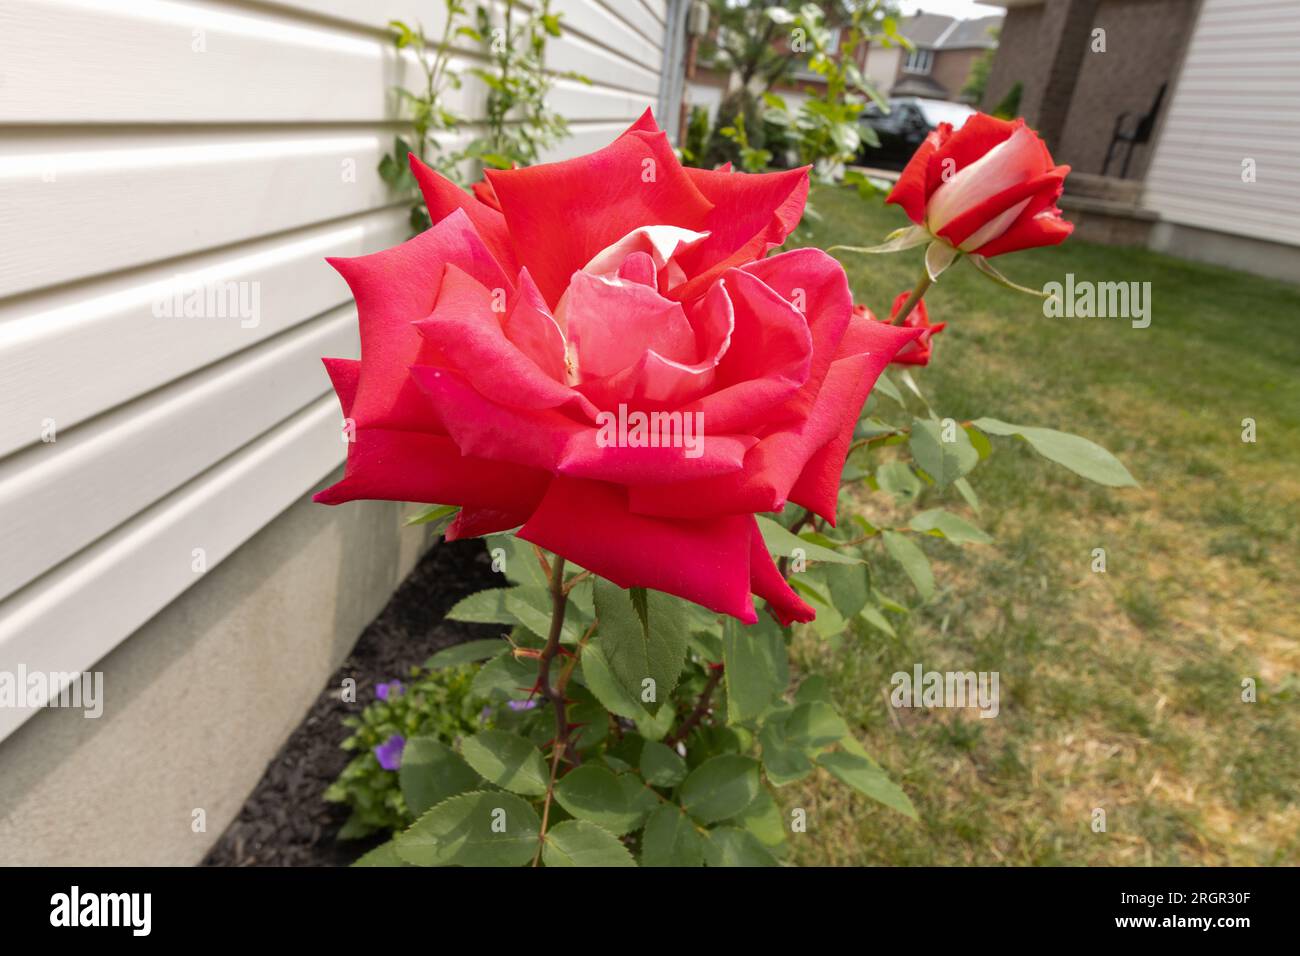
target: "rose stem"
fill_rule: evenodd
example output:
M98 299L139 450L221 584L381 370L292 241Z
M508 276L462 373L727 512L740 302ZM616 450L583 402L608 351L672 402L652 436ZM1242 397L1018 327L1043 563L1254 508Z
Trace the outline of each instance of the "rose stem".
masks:
M902 325L910 313L921 300L932 283L927 270L923 269L920 278L897 316L891 318L891 325Z
M565 559L557 554L551 568L549 587L552 600L552 618L547 641L539 659L538 687L545 698L550 701L555 713L555 729L550 777L545 797L537 852L533 861L533 867L539 865L549 817L549 810L552 800L560 763L564 757L569 733L564 692L552 684L550 678L551 663L559 651L562 631L567 605L567 594L564 584Z
M710 664L710 675L702 691L692 712L673 734L664 740L664 744L670 747L675 747L677 743L684 741L708 711L711 697L714 691L724 676L724 664Z

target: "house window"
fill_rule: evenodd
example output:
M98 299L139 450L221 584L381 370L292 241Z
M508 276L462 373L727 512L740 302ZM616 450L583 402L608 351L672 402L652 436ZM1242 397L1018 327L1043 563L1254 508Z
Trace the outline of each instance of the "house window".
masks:
M933 63L933 50L916 47L909 53L903 68L904 72L918 74L930 74Z

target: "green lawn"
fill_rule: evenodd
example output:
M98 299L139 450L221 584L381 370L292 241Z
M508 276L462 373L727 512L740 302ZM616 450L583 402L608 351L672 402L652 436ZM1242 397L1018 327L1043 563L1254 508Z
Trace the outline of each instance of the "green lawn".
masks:
M825 776L780 791L784 804L809 810L809 837L792 839L796 861L805 864L1254 864L1300 863L1300 681L1300 532L1300 288L1143 251L1068 241L1064 246L997 259L1010 278L1036 288L1071 271L1079 279L1152 282L1152 324L1140 331L1121 319L1045 318L1038 300L999 288L960 261L927 295L932 321L948 321L931 365L916 376L940 415L964 420L983 415L1083 434L1118 454L1143 487L1111 490L1087 482L1040 458L1022 442L995 438L994 455L971 476L984 508L976 516L953 494L924 493L992 533L993 546L958 548L933 538L925 542L941 587L934 600L899 625L897 640L872 630L833 651L808 631L796 639L796 667L828 676L836 700L870 750L908 792L921 814L917 824L852 795ZM892 710L886 701L890 675L919 663L936 670L999 670L1002 713L990 721L939 710ZM901 211L841 190L819 189L810 243L871 245L905 221ZM857 299L884 315L894 295L914 284L921 252L888 256L841 255ZM887 593L914 595L892 567L872 567ZM874 494L863 507L887 525L889 505ZM1108 551L1107 574L1089 570L1096 546ZM1257 420L1258 442L1242 443L1242 418ZM1245 677L1257 680L1258 702L1240 701ZM1094 807L1107 811L1106 833L1090 829Z

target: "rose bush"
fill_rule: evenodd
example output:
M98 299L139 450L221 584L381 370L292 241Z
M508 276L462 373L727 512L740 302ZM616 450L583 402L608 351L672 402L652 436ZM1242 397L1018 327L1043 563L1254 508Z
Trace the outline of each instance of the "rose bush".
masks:
M833 525L839 481L860 409L881 371L901 350L926 336L923 328L889 326L854 311L843 268L819 249L800 249L766 257L798 224L808 192L807 169L753 175L683 168L648 112L612 144L590 156L527 168L489 172L472 196L410 157L435 227L396 248L360 258L331 260L355 293L360 319L362 359L325 362L353 432L344 478L315 499L330 505L367 497L461 506L447 538L475 536L519 527L518 535L619 585L666 591L752 624L757 618L751 594L766 600L783 623L811 618L813 612L777 572L753 516L795 502ZM613 441L608 427L614 415L633 426Z
M1112 454L1079 436L985 417L961 422L937 414L906 366L927 364L936 332L922 302L937 254L984 232L970 260L1003 236L1040 230L1043 173L1031 175L1011 202L1007 182L1031 166L1027 140L1013 132L983 152L985 164L953 134L927 151L924 168L942 147L964 161L960 195L925 192L939 239L919 225L876 252L930 242L921 282L895 299L888 323L853 302L839 263L814 248L771 254L797 224L809 189L806 169L758 175L682 169L648 114L607 148L573 161L493 173L467 194L416 161L412 166L437 225L394 250L334 263L354 290L361 322L362 360L326 360L353 437L343 480L317 497L328 504L369 497L432 503L419 517L456 537L483 535L502 585L464 597L446 617L502 627L502 636L448 647L425 663L430 672L470 666L469 707L489 707L493 725L449 740L435 732L374 726L359 778L335 793L354 803L353 833L381 824L401 831L357 862L367 865L775 865L789 850L778 790L819 772L915 821L915 806L858 741L821 680L806 676L792 693L788 649L796 621L838 650L896 631L891 622L943 597L921 542L937 536L959 547L988 545L992 538L943 503L951 488L976 515L980 505L967 476L993 452L990 436L1014 436L1079 475L1115 487L1134 481ZM915 592L916 605L886 594L900 582L873 574L876 559L896 563ZM962 238L947 211L966 204L993 217ZM894 499L883 515L856 507L872 494ZM391 812L379 821L361 811L381 799ZM404 707L390 692L376 716Z

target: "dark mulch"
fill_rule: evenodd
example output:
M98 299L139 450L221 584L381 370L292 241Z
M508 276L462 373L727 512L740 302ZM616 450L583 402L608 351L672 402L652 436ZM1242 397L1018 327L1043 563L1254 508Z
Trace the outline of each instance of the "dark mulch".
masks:
M338 842L335 836L349 814L344 806L325 802L320 796L353 756L339 747L349 733L341 722L345 715L358 712L374 698L373 686L399 675L437 650L473 638L491 637L498 631L492 627L444 620L443 615L459 598L500 583L481 540L436 544L397 590L380 615L365 629L349 657L324 687L305 718L272 761L242 809L203 861L204 866L346 866L382 839ZM348 676L357 680L356 703L346 703L339 698L340 683Z

